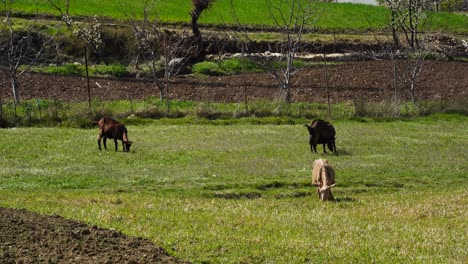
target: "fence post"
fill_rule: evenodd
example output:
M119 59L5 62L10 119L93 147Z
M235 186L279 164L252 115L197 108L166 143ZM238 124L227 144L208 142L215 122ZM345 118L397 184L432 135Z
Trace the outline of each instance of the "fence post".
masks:
M1 93L0 94L0 123L3 119L3 107ZM1 128L1 124L0 126Z
M55 110L54 113L55 111L55 119L58 120L59 120L58 115L58 111L57 100L55 96L53 97Z
M87 85L88 103L89 112L91 115L92 110L91 105L91 100L90 83L89 76L88 65L88 61L87 50L85 46L84 48L85 65L86 73Z
M40 106L41 100L39 99L37 99L37 106L39 113L39 119L40 121L42 117L41 112L41 104Z
M133 103L132 96L131 94L129 100L130 98L130 113L133 114Z
M323 56L324 62L324 67L325 75L324 79L325 83L325 87L327 96L328 114L328 119L331 119L331 106L330 99L329 84L329 80L328 71L326 55L324 52Z

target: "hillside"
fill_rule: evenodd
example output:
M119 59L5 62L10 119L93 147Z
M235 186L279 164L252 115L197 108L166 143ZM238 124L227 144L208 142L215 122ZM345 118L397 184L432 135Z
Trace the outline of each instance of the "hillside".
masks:
M366 33L380 31L387 27L390 11L384 7L349 3L317 3L314 7L314 16L316 20L312 25L312 31L326 33ZM263 1L238 0L233 2L233 9L229 0L216 0L210 9L206 11L201 15L199 23L204 26L227 26L238 25L232 11L234 10L243 26L258 28L264 30L276 24L270 14L267 7ZM70 15L76 17L91 17L95 15L101 19L126 19L125 12L129 13L133 12L139 18L143 18L143 2L139 1L87 0L73 0L70 5ZM150 12L151 18L159 18L162 22L186 25L190 23L189 13L191 9L190 1L180 0L160 0ZM430 31L457 34L468 34L468 16L452 13L442 12L438 13L430 13ZM40 14L59 15L52 10L46 1L40 1L34 6L27 0L18 0L14 2L13 8L17 14L28 15L36 14L36 9Z

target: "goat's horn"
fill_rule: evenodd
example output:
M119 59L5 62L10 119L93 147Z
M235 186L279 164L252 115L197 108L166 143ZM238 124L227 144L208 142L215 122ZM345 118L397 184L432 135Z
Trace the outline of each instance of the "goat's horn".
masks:
M324 191L331 188L335 186L337 184L333 184L329 186L323 186L321 189L320 187L320 191Z

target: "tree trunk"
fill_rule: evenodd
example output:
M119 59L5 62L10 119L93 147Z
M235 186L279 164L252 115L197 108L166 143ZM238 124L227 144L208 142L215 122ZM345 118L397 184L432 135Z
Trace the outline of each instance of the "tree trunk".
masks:
M410 86L410 90L411 98L413 104L416 105L415 90L415 80L411 80Z
M198 27L198 23L197 22L200 15L201 11L195 9L190 12L191 18L192 16L191 22L192 30L195 41L195 51L192 60L193 63L203 61L204 57L203 47L203 43L201 33Z
M398 31L398 24L396 20L397 14L396 9L395 11L392 7L391 16L392 16L391 21L392 19L391 23L392 35L395 47L399 48L401 44L400 41L397 31Z
M16 74L12 74L10 78L12 89L14 100L16 105L20 103L20 84L17 78Z
M397 67L396 60L394 57L394 53L392 50L391 54L391 58L393 65L393 77L394 95L394 100L395 104L397 102L399 98L398 93L398 82Z
M282 85L283 96L282 96L285 103L290 104L291 102L291 84L288 82L284 82Z
M159 89L160 100L163 101L164 99L164 90L160 88Z
M0 95L0 128L2 127L3 117L3 104L1 94Z
M292 52L288 52L287 55L286 68L284 72L282 77L283 79L282 83L283 97L285 103L290 104L291 102L291 77L293 69L294 53Z
M170 112L170 105L169 90L169 81L167 81L165 90L166 98L165 97L166 101L166 109L168 116Z
M199 39L200 41L201 39L201 33L198 27L198 23L197 23L200 13L199 15L199 11L195 10L193 10L190 14L192 18L191 20L191 24L192 30L194 37L198 44Z

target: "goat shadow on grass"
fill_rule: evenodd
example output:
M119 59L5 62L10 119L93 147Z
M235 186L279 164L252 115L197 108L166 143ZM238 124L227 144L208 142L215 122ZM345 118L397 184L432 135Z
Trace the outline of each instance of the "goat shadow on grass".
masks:
M225 199L232 200L245 199L250 200L257 199L262 197L262 194L258 192L234 192L232 193L215 193L210 197Z
M336 198L331 202L340 203L348 203L357 202L357 200L353 198L349 197L344 197L342 198Z
M337 149L337 155L340 156L349 156L353 154L347 149L343 148L341 149Z
M325 152L321 151L319 151L316 153L311 153L315 155L333 156L351 156L352 154L349 150L339 148L341 149L337 149L337 153L335 154L329 151Z

